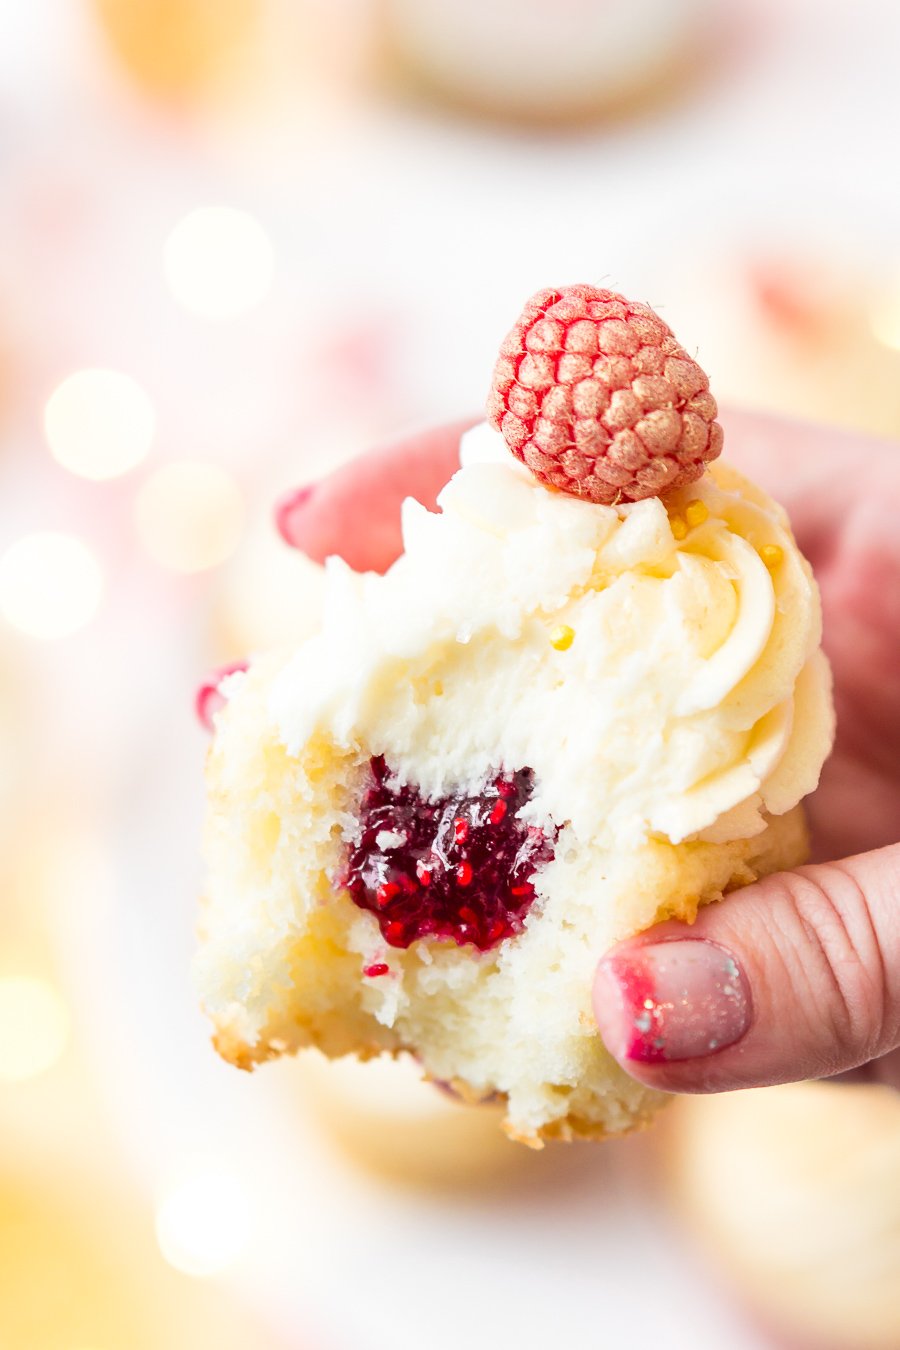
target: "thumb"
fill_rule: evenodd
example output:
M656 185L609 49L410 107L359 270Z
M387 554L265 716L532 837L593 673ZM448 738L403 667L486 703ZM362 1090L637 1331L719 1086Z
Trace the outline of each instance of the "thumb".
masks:
M714 1092L838 1074L890 1053L900 1045L900 848L899 844L844 860L773 875L701 910L695 924L665 923L612 949L599 964L594 992L595 1016L607 1047L628 1073L647 1085L674 1092Z

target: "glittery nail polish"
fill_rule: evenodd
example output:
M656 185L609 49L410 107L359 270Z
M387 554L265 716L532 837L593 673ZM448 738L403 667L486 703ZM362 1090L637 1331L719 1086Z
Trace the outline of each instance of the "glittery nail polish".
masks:
M622 1059L643 1063L663 1063L705 1057L735 1043L747 1032L752 1018L752 1003L748 984L733 955L724 948L705 939L676 939L628 947L603 959L599 969L595 994L600 1022L610 1048Z

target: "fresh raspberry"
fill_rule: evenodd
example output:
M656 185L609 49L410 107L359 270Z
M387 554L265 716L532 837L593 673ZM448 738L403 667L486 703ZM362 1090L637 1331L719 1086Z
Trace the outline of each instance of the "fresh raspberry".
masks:
M586 284L539 291L528 303L500 350L488 403L489 424L501 431L511 451L544 483L600 504L641 500L685 485L701 477L706 464L721 453L723 435L706 374L679 344L667 325L645 304L632 302L613 292Z

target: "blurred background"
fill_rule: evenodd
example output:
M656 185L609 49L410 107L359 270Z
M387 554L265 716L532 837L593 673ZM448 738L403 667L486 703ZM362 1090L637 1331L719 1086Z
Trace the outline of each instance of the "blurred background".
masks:
M393 1350L663 1343L672 1349L900 1348L900 1099L815 1085L677 1105L648 1137L528 1153L504 1140L490 1111L465 1110L419 1082L411 1065L327 1066L312 1057L244 1077L216 1060L190 986L205 738L192 713L192 691L209 668L308 632L316 622L319 573L275 537L272 500L387 435L480 407L498 343L532 290L562 281L602 281L654 304L708 369L719 397L900 437L899 9L894 0L177 0L32 0L0 8L0 1339L2 1350Z

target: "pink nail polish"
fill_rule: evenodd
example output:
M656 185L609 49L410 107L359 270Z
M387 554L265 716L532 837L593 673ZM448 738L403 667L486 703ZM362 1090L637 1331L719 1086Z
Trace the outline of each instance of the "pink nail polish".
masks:
M274 517L277 530L286 543L291 547L302 548L302 542L298 536L297 525L304 506L309 502L315 491L315 485L308 485L287 493L275 506Z
M642 1063L674 1062L707 1056L735 1043L748 1031L752 1018L752 1002L746 979L732 954L717 944L704 939L676 939L634 946L606 958L600 965L596 994L601 1024L611 1048L623 1058Z
M237 661L215 669L198 689L195 696L195 710L202 727L209 732L213 732L215 715L224 707L227 700L221 689L222 681L229 675L248 670L247 661Z

